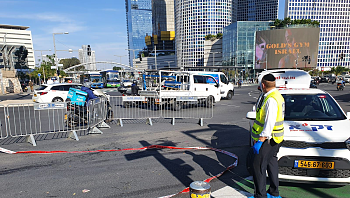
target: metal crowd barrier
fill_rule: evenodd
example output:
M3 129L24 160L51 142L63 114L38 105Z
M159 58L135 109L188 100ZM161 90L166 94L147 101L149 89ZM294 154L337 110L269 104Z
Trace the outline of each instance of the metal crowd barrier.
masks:
M174 126L176 118L182 119L187 118L199 119L199 124L203 127L203 119L209 119L213 117L213 99L209 99L205 97L195 97L185 96L169 97L147 96L115 96L110 98L110 103L113 113L113 117L109 117L109 119L117 120L119 125L123 126L122 119L147 119L148 124L152 125L152 118L168 118L172 119L172 123Z
M109 126L104 122L107 118L108 109L107 108L107 100L104 98L95 98L97 99L90 100L88 104L89 110L89 114L88 120L90 129L89 133L97 133L102 134L102 131L97 128L99 128L103 127L104 128L109 128Z
M4 139L8 137L7 123L7 120L5 112L6 112L6 108L2 105L0 105L0 116L1 114L0 119L0 139Z
M107 117L107 104L105 98L96 98L98 99L88 101L90 103L82 102L45 103L12 104L7 105L6 107L0 105L0 112L3 112L4 117L0 117L0 131L1 133L0 140L10 136L13 137L27 137L27 141L36 146L34 135L55 133L64 132L69 132L68 137L78 140L77 132L87 130L91 133L103 133L96 127L110 127L102 124Z

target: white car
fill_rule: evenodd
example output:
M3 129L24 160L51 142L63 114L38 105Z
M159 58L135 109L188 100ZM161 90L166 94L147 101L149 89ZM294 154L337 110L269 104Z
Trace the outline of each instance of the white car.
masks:
M131 87L133 83L133 81L128 79L124 79L122 82L123 86L126 87Z
M344 81L347 83L350 83L350 75L345 75L344 77Z
M285 181L308 182L322 182L336 184L350 184L350 112L345 113L333 97L326 92L318 89L282 87L279 90L285 100L284 135L284 141L277 156L279 167L279 179ZM247 113L247 118L251 119L250 126L252 126L255 112L252 111ZM294 80L298 81L298 76L287 75ZM310 81L306 81L306 87Z
M79 88L83 85L76 83L59 83L55 84L45 84L41 85L38 89L34 90L33 96L32 98L33 102L45 103L54 102L64 102L66 99L70 88L76 88L81 89Z

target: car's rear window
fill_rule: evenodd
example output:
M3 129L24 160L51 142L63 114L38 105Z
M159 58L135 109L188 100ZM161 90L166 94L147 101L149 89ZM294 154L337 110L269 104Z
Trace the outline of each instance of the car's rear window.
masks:
M283 96L285 100L285 120L296 120L300 121L305 120L342 120L346 118L342 111L331 96L327 94L316 94L312 95L304 94L306 95L285 94Z
M40 87L35 90L43 90L48 87L45 85L41 85Z

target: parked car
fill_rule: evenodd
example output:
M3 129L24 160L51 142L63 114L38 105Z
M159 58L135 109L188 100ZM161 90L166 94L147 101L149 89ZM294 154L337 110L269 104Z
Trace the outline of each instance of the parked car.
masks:
M350 75L345 75L344 77L344 81L347 83L350 83Z
M83 85L76 83L58 83L56 84L45 84L41 85L38 89L34 90L34 92L32 98L33 102L45 103L54 102L64 102L66 99L70 88L75 88L79 89Z
M284 140L277 155L279 170L279 181L309 182L313 183L318 182L328 183L332 185L342 185L350 183L350 176L349 172L350 168L350 157L349 153L350 147L350 131L347 130L350 126L350 112L344 112L338 103L331 95L324 91L319 89L308 89L308 83L311 79L305 71L299 71L299 75L292 70L286 70L284 74L282 70L270 70L270 72L276 76L276 86L279 90L285 101L284 106ZM256 115L256 107L251 111L247 113L247 118L250 119L250 131L255 121ZM253 146L253 139L250 137L249 145ZM284 81L284 79L291 76L295 77ZM265 95L261 94L259 100ZM262 77L258 79L260 83Z

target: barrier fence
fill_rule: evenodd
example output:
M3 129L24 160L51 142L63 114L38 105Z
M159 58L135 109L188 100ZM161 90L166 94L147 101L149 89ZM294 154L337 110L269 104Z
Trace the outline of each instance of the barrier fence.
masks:
M146 96L115 96L110 98L110 105L113 112L113 117L110 116L108 119L117 120L119 125L123 126L122 119L146 119L151 126L152 124L152 118L168 118L172 119L172 123L174 126L176 118L188 118L199 119L200 126L203 126L203 119L209 119L213 117L213 98L197 97L184 96L170 97Z
M4 139L8 137L26 137L28 142L36 146L34 135L67 132L69 137L78 140L77 132L89 130L87 132L103 134L98 128L109 127L104 120L117 120L120 125L123 126L122 119L146 119L148 124L152 125L152 119L159 118L171 118L174 126L176 118L190 118L199 119L199 124L203 127L203 119L209 119L213 117L213 100L210 98L182 96L173 97L143 96L118 96L116 97L110 97L108 101L106 98L98 98L85 102L38 103L0 105L0 112L4 116L0 116L0 139Z

